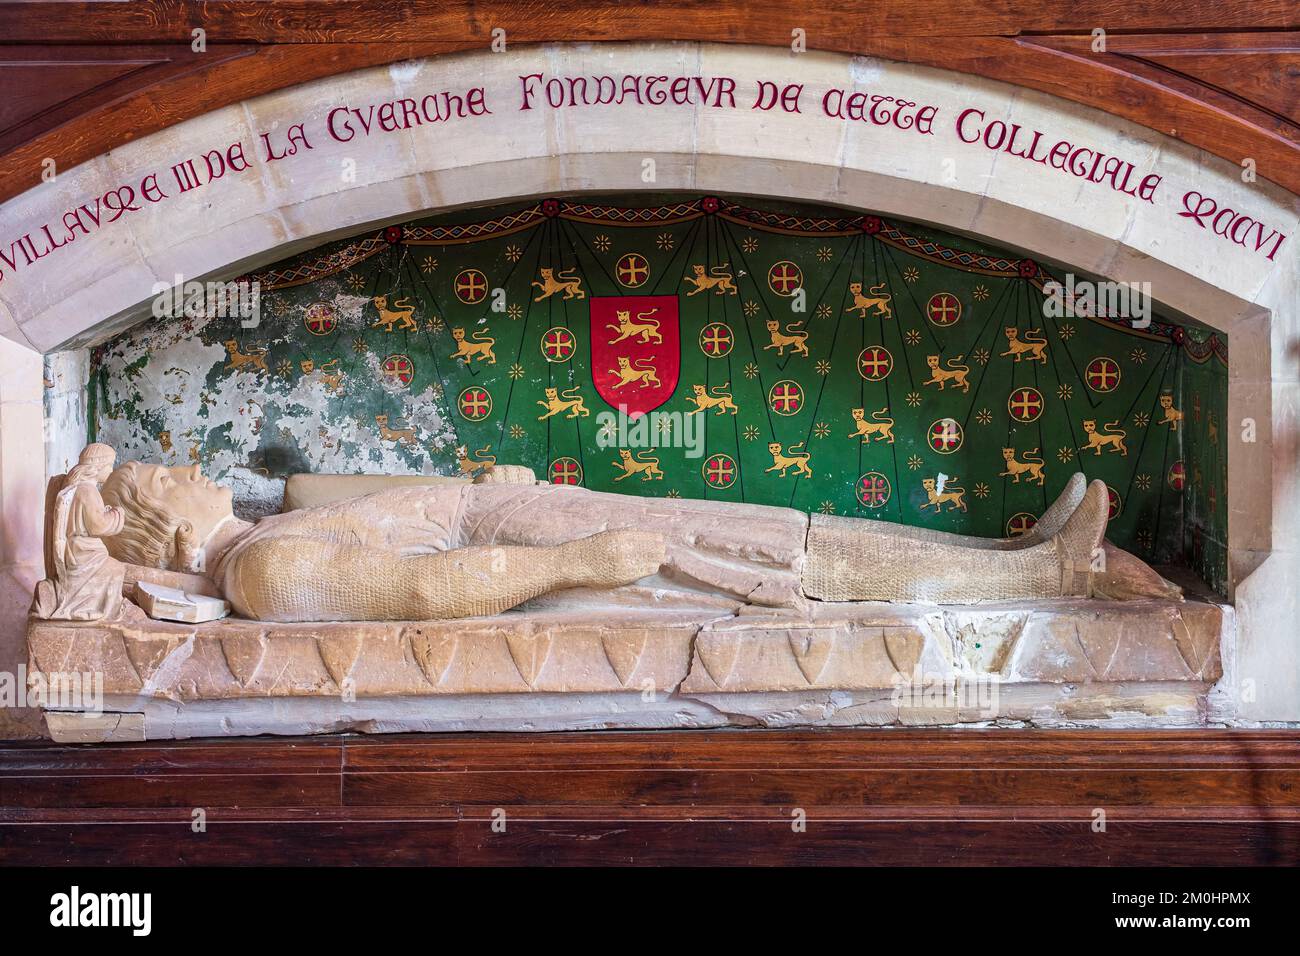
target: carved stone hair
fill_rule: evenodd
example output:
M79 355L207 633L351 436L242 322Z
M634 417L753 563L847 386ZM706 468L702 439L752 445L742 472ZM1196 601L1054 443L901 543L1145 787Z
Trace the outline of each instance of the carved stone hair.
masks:
M124 514L124 526L118 534L104 539L104 543L112 556L123 562L162 569L176 569L177 531L185 522L169 510L162 501L150 495L142 487L140 462L126 462L113 471L102 485L101 493L105 503L120 508Z

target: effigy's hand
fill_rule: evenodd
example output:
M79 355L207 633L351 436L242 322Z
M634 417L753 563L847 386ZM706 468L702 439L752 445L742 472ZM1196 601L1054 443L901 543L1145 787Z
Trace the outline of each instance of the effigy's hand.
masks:
M575 571L576 583L588 586L615 587L631 583L656 573L666 559L666 543L662 535L652 532L633 530L610 530L573 541L561 546L571 571Z

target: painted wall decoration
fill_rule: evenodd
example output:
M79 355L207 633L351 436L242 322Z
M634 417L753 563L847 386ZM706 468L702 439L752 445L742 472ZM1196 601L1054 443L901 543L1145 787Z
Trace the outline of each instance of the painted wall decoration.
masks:
M218 479L240 466L271 477L296 472L472 473L492 461L528 464L551 481L651 496L725 498L993 536L1022 534L1078 468L1111 488L1111 540L1153 562L1189 564L1219 591L1226 584L1226 340L1221 333L1154 315L1147 327L1044 291L1065 277L1037 262L904 222L828 209L722 197L637 197L551 199L444 215L329 244L253 275L262 287L261 323L209 316L149 321L96 348L92 361L92 428L129 458L202 465Z

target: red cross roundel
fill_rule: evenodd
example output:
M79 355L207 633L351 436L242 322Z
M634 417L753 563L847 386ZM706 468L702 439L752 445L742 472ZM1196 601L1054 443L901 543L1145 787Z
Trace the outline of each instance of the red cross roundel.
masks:
M951 326L959 320L962 312L962 303L954 294L943 292L934 294L927 302L926 313L930 322L937 326Z
M1108 520L1113 520L1122 512L1123 504L1122 498L1114 488L1107 485L1108 509Z
M1035 421L1042 414L1044 407L1043 397L1037 389L1030 387L1014 388L1008 399L1007 407L1012 418L1019 422L1026 423Z
M337 326L337 317L333 307L326 303L319 302L313 304L306 309L303 318L304 325L311 334L320 336L329 335Z
M409 386L413 378L415 368L413 361L405 354L393 354L384 359L381 364L381 371L387 381L404 386Z
M858 370L861 377L869 381L879 381L887 378L892 369L893 363L892 356L888 350L881 346L872 346L863 350L858 357Z
M772 265L768 272L767 281L772 291L783 297L792 297L803 284L802 272L796 264L788 260L782 260Z
M641 286L648 280L650 273L649 264L645 257L636 253L629 253L622 256L616 264L616 275L620 284L628 288L635 288Z
M486 276L480 271L476 269L465 269L458 273L454 281L455 294L460 301L466 304L475 304L482 301L486 298L488 287Z
M1036 525L1037 518L1030 513L1020 512L1011 516L1006 525L1006 537L1018 537L1027 533Z
M541 340L541 351L546 361L553 363L561 363L569 361L576 349L576 340L572 332L563 327L553 327L544 333Z
M940 454L952 454L962 446L964 439L964 434L961 426L954 418L942 418L932 423L927 433L929 447Z
M802 387L796 382L792 380L781 380L772 386L769 392L769 404L772 411L779 415L790 416L797 414L804 406L804 393Z
M493 405L492 397L486 389L478 386L469 386L461 392L458 399L458 408L462 416L468 421L480 421L486 418L491 412Z
M550 483L562 485L581 485L583 475L581 466L573 457L559 457L552 461L548 470Z
M721 490L731 487L735 482L738 475L738 467L734 459L725 454L716 454L709 457L702 466L702 474L706 483L712 488Z
M1092 360L1087 367L1085 374L1086 383L1092 391L1104 393L1114 391L1120 382L1120 367L1114 360L1106 357L1099 357Z
M860 476L855 487L855 494L860 504L869 509L878 509L885 506L891 497L892 490L889 481L882 473L872 471Z
M699 338L700 347L706 356L713 358L723 357L730 353L734 346L734 335L730 327L724 323L709 323L702 329Z
M1170 468L1168 472L1167 479L1170 487L1176 490L1182 490L1186 481L1186 472L1184 463L1181 461L1176 461Z

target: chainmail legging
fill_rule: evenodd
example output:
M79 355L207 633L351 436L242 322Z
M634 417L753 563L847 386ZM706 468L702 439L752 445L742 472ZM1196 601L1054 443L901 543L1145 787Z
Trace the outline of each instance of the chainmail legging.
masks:
M628 535L599 535L552 547L469 547L446 552L401 557L372 548L296 536L273 537L251 543L239 556L235 572L227 581L227 597L241 616L266 621L425 620L494 615L547 592L577 585L618 586L649 573L628 550Z

